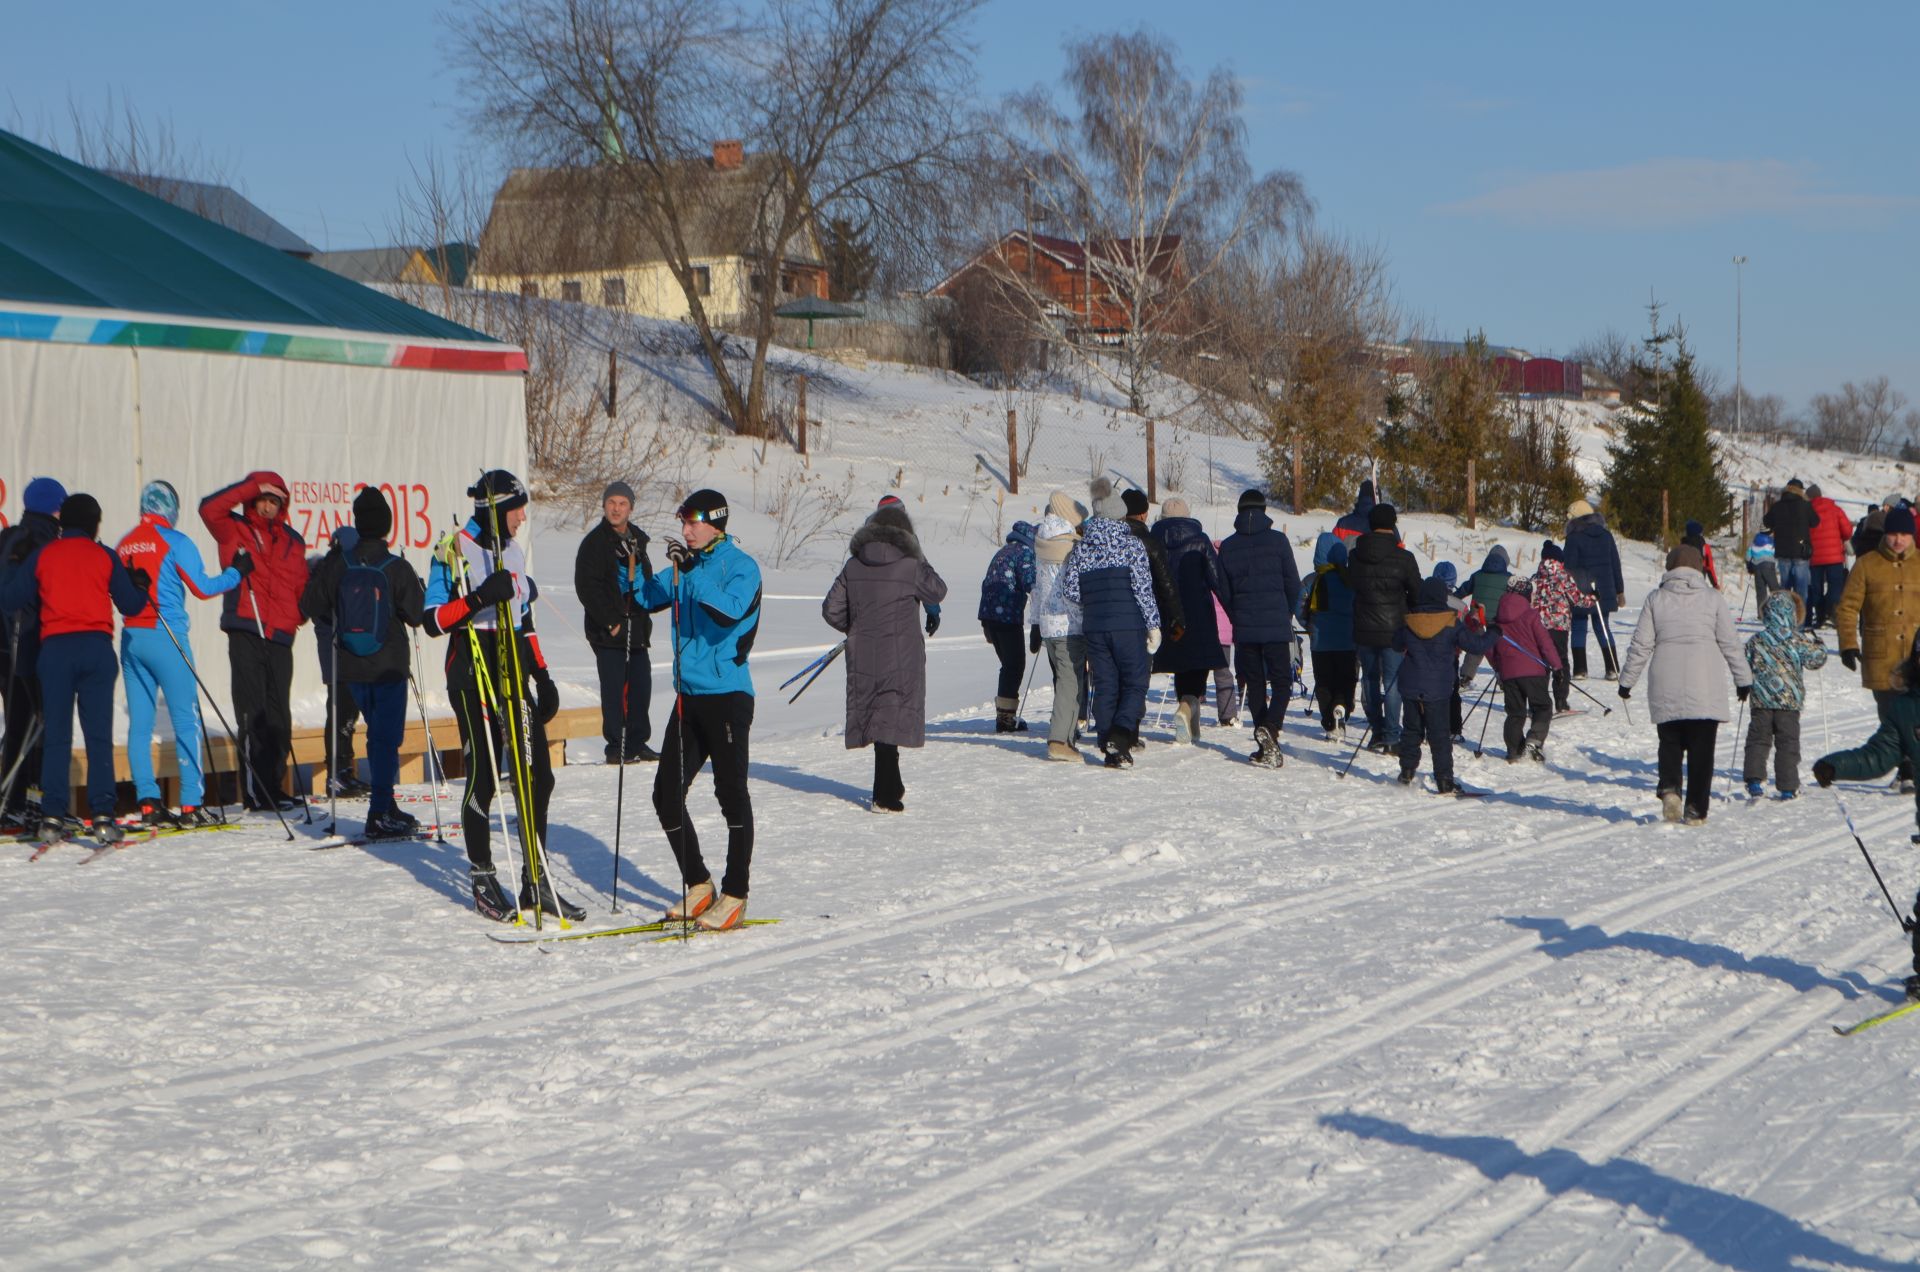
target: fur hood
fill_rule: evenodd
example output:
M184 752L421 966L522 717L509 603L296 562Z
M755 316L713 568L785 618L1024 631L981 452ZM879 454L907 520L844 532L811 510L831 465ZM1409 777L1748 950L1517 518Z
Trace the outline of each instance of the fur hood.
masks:
M870 546L881 545L888 546L915 560L924 561L925 557L910 524L904 527L887 520L879 520L875 518L862 525L852 536L849 546L849 555L872 564L866 551Z

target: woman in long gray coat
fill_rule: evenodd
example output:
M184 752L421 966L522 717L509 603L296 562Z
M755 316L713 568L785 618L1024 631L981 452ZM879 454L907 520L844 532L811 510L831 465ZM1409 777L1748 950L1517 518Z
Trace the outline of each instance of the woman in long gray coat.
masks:
M1648 686L1648 708L1659 734L1658 787L1664 819L1696 826L1707 819L1718 724L1730 718L1723 667L1730 674L1740 701L1745 702L1753 679L1724 596L1706 580L1702 553L1688 544L1671 550L1660 586L1646 598L1619 676L1619 696L1626 700L1644 672ZM1686 770L1684 810L1681 797L1683 757Z
M921 606L939 604L947 595L947 585L926 561L905 508L896 497L888 496L850 540L850 557L826 596L822 612L827 624L847 635L845 661L847 685L846 746L852 750L873 744L876 758L871 807L876 811L903 812L904 784L899 767L899 747L922 747L925 733L925 642Z

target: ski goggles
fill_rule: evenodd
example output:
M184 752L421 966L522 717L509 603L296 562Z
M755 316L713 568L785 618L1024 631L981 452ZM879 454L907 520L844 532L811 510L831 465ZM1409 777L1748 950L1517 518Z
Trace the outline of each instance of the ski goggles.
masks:
M717 521L724 521L728 516L728 509L725 505L712 509L695 509L683 505L677 511L676 516L681 522L702 523L711 523Z

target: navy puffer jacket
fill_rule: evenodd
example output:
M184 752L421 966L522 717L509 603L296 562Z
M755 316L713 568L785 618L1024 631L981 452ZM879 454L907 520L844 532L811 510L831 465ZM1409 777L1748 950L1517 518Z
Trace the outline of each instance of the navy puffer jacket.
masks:
M1097 516L1083 523L1081 542L1072 549L1063 567L1061 593L1065 599L1081 607L1084 633L1091 635L1130 631L1144 632L1161 626L1161 617L1156 603L1145 545L1121 521Z
M1291 543L1284 534L1274 529L1270 517L1259 508L1242 509L1235 521L1235 533L1220 544L1219 559L1226 586L1225 600L1237 645L1287 642L1293 638L1292 616L1299 606L1301 583Z
M1175 641L1167 631L1153 661L1153 671L1164 672L1211 670L1226 666L1226 657L1220 642L1213 597L1219 595L1224 605L1228 596L1215 551L1199 520L1189 517L1163 517L1151 528L1152 537L1164 548L1174 589L1187 620L1183 636Z
M1601 613L1612 613L1617 607L1617 598L1626 591L1617 544L1599 515L1595 513L1575 518L1567 524L1563 563L1574 578L1577 587L1584 593L1597 594Z

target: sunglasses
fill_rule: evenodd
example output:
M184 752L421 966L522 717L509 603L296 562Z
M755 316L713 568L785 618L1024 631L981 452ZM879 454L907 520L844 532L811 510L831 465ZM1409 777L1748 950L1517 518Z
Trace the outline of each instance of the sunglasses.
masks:
M678 519L683 522L702 523L710 523L719 519L725 519L729 513L725 506L710 510L694 509L683 506L677 512Z

